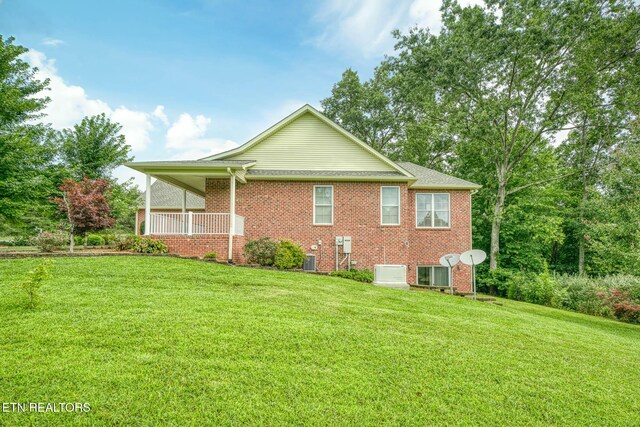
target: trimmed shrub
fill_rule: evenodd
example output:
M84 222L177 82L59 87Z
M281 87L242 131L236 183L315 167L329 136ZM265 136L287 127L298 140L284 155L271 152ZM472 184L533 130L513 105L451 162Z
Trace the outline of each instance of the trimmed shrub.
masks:
M276 253L279 246L277 242L273 241L268 237L264 237L257 240L250 240L245 243L244 248L244 252L248 263L253 264L258 264L262 266L273 266L275 261Z
M353 268L350 270L340 270L331 272L330 275L332 276L344 278L366 283L372 283L374 279L374 275L373 272L367 269L360 270Z
M139 237L137 236L132 234L130 235L119 236L117 240L116 241L116 249L123 251L130 251L132 248L134 241Z
M33 238L33 244L38 247L39 247L42 252L52 252L57 249L59 249L68 244L69 238L62 234L56 234L44 231L37 236Z
M203 259L207 259L216 260L218 256L217 252L207 252L203 257Z
M74 236L74 245L77 246L84 246L85 244L85 237L83 236Z
M136 236L131 247L131 251L137 253L149 253L160 254L168 252L168 248L165 242L161 240L151 238Z
M301 246L288 240L283 240L279 242L274 259L274 266L280 269L288 269L301 268L306 256Z
M98 235L88 235L86 239L86 242L87 246L101 246L105 245L105 240L102 236Z
M118 250L135 252L136 253L155 253L160 254L168 252L168 248L165 242L161 240L133 235L128 235L117 242L116 246Z

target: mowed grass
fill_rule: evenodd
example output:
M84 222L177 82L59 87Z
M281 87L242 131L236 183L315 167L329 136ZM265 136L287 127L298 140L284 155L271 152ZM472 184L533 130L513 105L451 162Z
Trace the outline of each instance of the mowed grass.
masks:
M54 277L41 289L46 298L39 310L25 310L23 297L15 287L40 259L0 260L0 402L88 402L93 410L87 413L0 413L0 424L9 425L304 425L547 425L624 426L640 424L640 327L564 311L510 301L498 306L435 293L399 291L323 276L232 267L198 261L159 257L55 258Z

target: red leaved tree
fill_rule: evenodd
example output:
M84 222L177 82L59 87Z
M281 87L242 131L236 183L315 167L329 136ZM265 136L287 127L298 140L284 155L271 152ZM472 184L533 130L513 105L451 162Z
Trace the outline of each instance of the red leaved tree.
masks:
M75 235L83 235L90 231L98 231L113 226L115 219L110 216L111 212L107 197L110 187L109 181L102 179L90 179L85 177L80 181L76 181L68 179L63 180L63 185L59 187L64 196L55 198L52 201L57 204L59 208L59 212L66 215L70 228L70 252L73 252Z

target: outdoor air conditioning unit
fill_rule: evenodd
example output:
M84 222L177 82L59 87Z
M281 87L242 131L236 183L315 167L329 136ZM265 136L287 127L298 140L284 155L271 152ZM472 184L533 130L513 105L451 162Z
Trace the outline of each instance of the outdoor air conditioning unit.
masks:
M303 270L306 271L311 271L315 272L316 270L316 255L312 254L306 254L306 258L303 264Z
M408 289L410 288L406 281L406 265L393 265L379 264L374 266L374 280L373 284L379 286L402 289Z

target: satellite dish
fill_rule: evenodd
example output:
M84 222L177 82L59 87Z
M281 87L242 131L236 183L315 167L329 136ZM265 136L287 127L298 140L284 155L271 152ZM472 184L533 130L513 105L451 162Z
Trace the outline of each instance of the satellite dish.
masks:
M465 252L460 255L460 261L465 264L474 266L480 264L486 260L486 253L481 250L470 250Z
M482 263L486 258L486 253L481 250L470 250L465 252L460 255L460 261L464 264L472 266L472 273L473 295L473 299L476 300L477 298L476 275L475 272L475 266Z
M447 267L452 267L459 263L460 261L460 255L456 254L449 254L442 256L439 261L440 265Z

